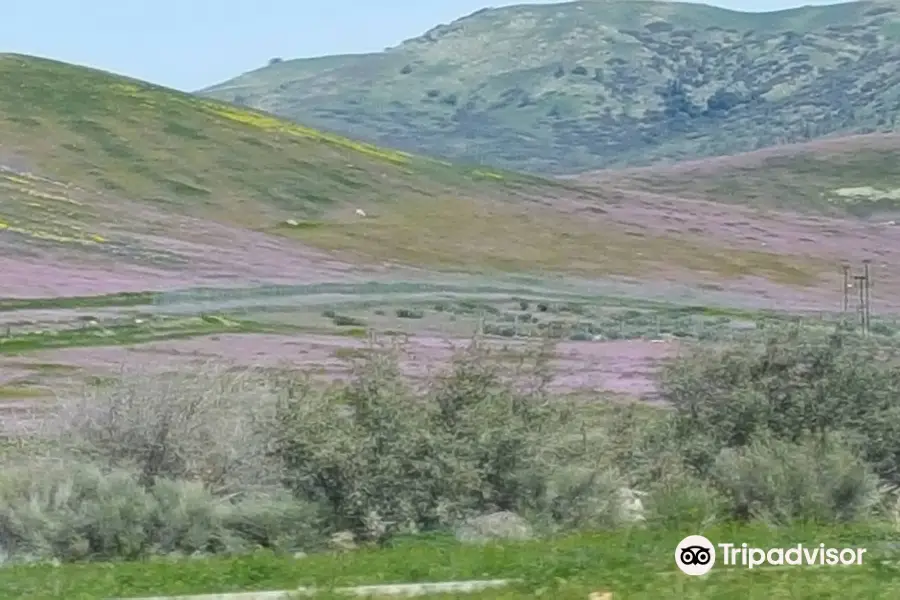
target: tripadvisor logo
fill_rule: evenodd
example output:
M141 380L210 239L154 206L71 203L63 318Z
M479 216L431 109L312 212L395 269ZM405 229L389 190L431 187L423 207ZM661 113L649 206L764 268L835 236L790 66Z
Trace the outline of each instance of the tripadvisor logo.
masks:
M850 547L839 548L828 547L823 544L810 545L798 544L788 547L762 548L750 546L746 543L724 543L714 544L704 536L692 535L682 539L675 549L675 562L679 569L687 575L696 576L704 575L710 571L717 562L717 548L720 561L723 566L754 568L767 565L774 566L844 566L861 565L866 548Z
M675 562L679 569L687 575L698 576L708 573L716 563L716 552L715 547L709 539L699 535L691 535L680 541L675 551Z

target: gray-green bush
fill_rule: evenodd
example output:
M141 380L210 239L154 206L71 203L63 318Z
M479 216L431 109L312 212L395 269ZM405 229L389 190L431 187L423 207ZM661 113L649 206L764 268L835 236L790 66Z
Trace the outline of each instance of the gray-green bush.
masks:
M869 517L878 509L881 498L879 479L855 452L842 443L839 437L819 438L809 437L797 443L761 436L752 440L746 447L723 449L717 457L712 472L713 483L728 497L731 516L744 520L752 518L779 524L787 524L799 519L823 522L838 522L855 521Z
M536 369L529 389L524 391L505 379L487 351L476 344L456 358L450 371L434 378L424 390L413 390L398 371L396 357L384 353L365 358L357 364L352 384L327 394L295 393L280 408L276 452L286 466L286 483L298 495L327 505L337 528L348 529L365 538L380 539L397 532L444 529L467 517L494 511L539 512L558 502L578 503L577 489L549 490L556 464L551 457L572 424L561 406L552 402ZM573 520L572 512L561 518Z
M678 439L693 465L701 471L709 470L722 448L743 448L761 436L798 443L808 436L821 438L834 434L841 435L877 474L891 483L900 483L900 370L898 366L898 347L843 331L830 332L793 326L766 329L759 335L746 337L741 343L722 347L701 347L666 368L661 379L662 395L674 405Z
M282 494L266 497L252 495L233 498L214 495L200 483L159 478L149 485L143 485L137 472L117 469L110 471L83 462L46 460L4 469L0 478L0 539L7 554L17 560L57 559L62 560L100 560L137 559L152 555L231 553L245 552L261 547L279 549L316 546L319 542L317 507Z
M267 373L251 369L230 370L221 365L207 364L193 370L153 376L140 371L123 371L111 384L87 385L82 394L60 399L56 419L48 424L48 430L55 432L65 454L78 457L107 469L124 469L138 473L142 482L148 485L158 477L198 481L216 493L229 494L276 486L280 475L277 465L265 458L278 394Z

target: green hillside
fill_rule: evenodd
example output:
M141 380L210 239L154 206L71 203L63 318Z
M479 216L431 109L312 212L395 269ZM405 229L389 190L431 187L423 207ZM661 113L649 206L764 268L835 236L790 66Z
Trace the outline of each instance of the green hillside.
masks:
M305 123L399 148L528 171L560 173L742 152L777 144L803 141L834 133L861 133L895 129L900 103L900 4L895 0L857 2L762 13L743 13L697 4L622 0L586 1L547 5L523 5L480 11L380 53L281 61L200 92L205 95L263 109Z
M0 54L0 163L7 171L34 172L58 181L76 183L78 187L200 216L224 217L237 222L258 223L267 216L286 214L299 218L316 216L351 200L355 205L429 197L449 192L507 193L527 184L532 189L540 180L459 167L334 136L265 115L99 71L38 58ZM16 178L7 176L7 188L14 193ZM7 199L3 205L7 211L21 204Z
M38 58L0 54L0 230L27 243L20 252L33 245L54 246L76 244L84 249L108 252L113 241L106 233L112 225L143 231L150 225L139 211L146 208L165 215L186 215L266 231L290 219L301 224L358 207L424 202L451 194L455 197L515 198L526 188L530 194L550 185L530 177L451 165L334 136L265 115L99 71Z
M194 229L213 222L266 237L243 241L250 253L255 245L288 244L328 252L350 264L398 263L436 269L650 276L660 270L682 269L728 277L756 274L787 282L807 282L826 266L820 260L776 254L745 247L728 248L703 232L661 233L632 227L626 217L604 217L600 206L609 200L602 191L588 191L570 184L481 168L468 168L360 143L244 109L85 68L17 55L3 55L0 61L0 242L5 256L30 256L47 250L64 252L66 261L75 259L75 249L86 256L159 265L175 269L191 269L198 260L215 259L215 245L228 249L235 242L216 238L223 229L205 231L203 256L184 250L197 236ZM243 256L260 264L299 259L269 254L267 258ZM364 208L369 218L356 218L354 208Z

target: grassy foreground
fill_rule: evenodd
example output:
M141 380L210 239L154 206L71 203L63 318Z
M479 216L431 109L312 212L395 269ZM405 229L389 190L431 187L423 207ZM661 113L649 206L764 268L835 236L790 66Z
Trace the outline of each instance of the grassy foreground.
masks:
M900 580L894 567L877 564L875 541L887 533L862 528L808 527L777 530L755 527L719 527L704 534L715 542L737 542L765 548L803 544L839 547L868 547L869 564L846 567L797 567L750 570L720 566L705 577L691 578L675 570L674 549L681 537L695 532L672 529L574 535L545 541L463 546L450 539L397 540L388 548L296 558L263 553L239 558L215 558L176 563L165 561L114 564L68 564L60 566L21 566L0 570L0 587L8 600L77 599L287 589L303 585L323 588L372 584L502 578L522 580L514 587L466 597L481 598L535 598L584 599L591 590L612 591L615 598L794 598L895 598L900 591Z

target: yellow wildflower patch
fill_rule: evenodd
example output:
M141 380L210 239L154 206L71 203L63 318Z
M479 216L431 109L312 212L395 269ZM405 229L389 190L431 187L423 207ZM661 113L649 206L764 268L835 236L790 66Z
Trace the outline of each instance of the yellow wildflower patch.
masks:
M476 169L472 173L473 175L499 180L505 179L501 174L494 172L480 169Z
M27 178L22 176L12 175L3 175L3 179L5 179L8 181L22 185L26 185L27 186L32 184L31 178Z
M116 83L111 85L111 88L116 91L129 95L134 95L140 93L141 90L138 86L131 84Z
M91 245L98 243L102 243L107 240L98 235L94 234L88 238L80 237L73 237L41 230L27 228L13 225L0 219L0 230L6 231L28 236L33 238L64 243L74 243Z
M370 144L354 141L350 139L283 121L276 118L207 101L199 102L205 109L219 117L271 132L285 133L298 137L331 144L394 163L399 164L408 163L411 157L408 153L383 149Z
M69 199L65 196L57 194L53 194L31 189L27 189L29 190L24 190L29 196L41 198L55 201L68 202Z

